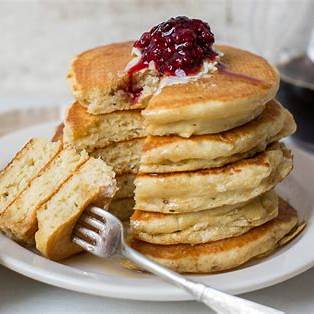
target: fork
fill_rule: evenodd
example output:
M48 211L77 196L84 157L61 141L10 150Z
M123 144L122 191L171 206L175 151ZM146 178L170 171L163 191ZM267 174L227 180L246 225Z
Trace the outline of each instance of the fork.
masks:
M284 313L284 312L237 297L225 293L200 283L190 280L183 276L175 272L164 267L141 254L127 245L124 239L124 229L120 220L109 212L101 208L93 206L88 209L82 216L74 229L74 235L72 241L90 253L102 258L109 258L115 255L120 255L135 263L143 269L160 277L164 280L190 293L196 301L202 302L216 312L224 314L245 314L243 313L253 314L270 313L275 314Z

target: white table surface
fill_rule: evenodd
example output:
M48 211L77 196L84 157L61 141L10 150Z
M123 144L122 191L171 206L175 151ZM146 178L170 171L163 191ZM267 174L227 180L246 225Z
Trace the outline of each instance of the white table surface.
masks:
M186 313L193 314L211 312L203 305L192 301L186 302L146 302L123 300L98 297L74 292L47 285L25 277L1 266L0 267L0 314L15 314L19 313L46 314L57 314L61 313L74 314L82 313L87 314L102 313L153 314L158 313L173 314L178 313L182 314ZM314 313L314 268L296 277L278 285L243 295L245 298L278 308L292 314L310 314ZM23 102L10 99L10 102L0 102L0 112L15 108L24 107L36 103L33 101ZM38 102L38 104L43 104L43 102Z

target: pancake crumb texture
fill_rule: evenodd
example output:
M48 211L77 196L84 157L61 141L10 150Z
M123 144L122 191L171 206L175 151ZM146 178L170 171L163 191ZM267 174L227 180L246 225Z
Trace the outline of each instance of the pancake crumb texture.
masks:
M61 142L51 143L45 139L35 138L30 140L5 168L0 172L0 215L4 212L7 206L27 187L31 180L39 174L41 170L45 168L50 161L62 148Z
M75 103L68 108L65 120L64 137L64 144L74 146L78 149L86 149L89 153L97 148L102 148L114 143L142 137L146 136L140 111L136 110L123 111L119 111L103 115L93 115L88 113L84 107L77 103Z
M38 176L31 181L26 189L16 197L14 201L6 209L0 217L0 229L4 232L20 242L29 243L34 243L34 235L37 230L37 221L36 212L41 205L51 198L53 194L57 193L62 184L77 170L77 168L87 161L88 157L86 151L79 154L73 149L68 150L67 149L61 151L47 166Z
M100 148L93 151L90 155L96 158L100 158L105 161L108 165L112 166L117 175L128 173L136 174L138 171L141 155L141 150L144 142L144 138L138 138L140 139L135 139L114 143L104 148Z
M123 43L111 44L86 51L77 56L72 62L70 71L68 77L72 90L73 94L79 102L87 108L88 112L97 115L117 111L144 108L148 99L158 87L159 83L159 77L155 71L149 71L139 72L134 75L131 82L128 74L124 71L128 63L132 59L131 51L133 42L127 42ZM129 92L131 83L132 90L143 89L140 98L135 102Z

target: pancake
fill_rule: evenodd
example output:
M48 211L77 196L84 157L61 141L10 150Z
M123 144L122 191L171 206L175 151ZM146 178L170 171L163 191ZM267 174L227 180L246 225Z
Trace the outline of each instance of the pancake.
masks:
M124 222L128 222L131 215L132 215L134 206L135 203L133 198L124 198L122 199L115 199L110 203L109 207L109 211L114 215Z
M298 221L297 212L286 203L282 201L280 205L279 214L276 218L239 236L208 243L195 245L182 244L174 245L160 245L147 243L139 240L133 240L130 245L138 251L155 261L175 271L183 273L206 273L217 272L231 269L239 266L252 259L268 254L280 246L285 238L297 226Z
M225 206L193 213L177 214L167 214L139 211L135 211L131 218L130 223L132 234L136 238L146 242L164 245L185 243L190 244L197 244L204 243L241 235L254 227L261 225L275 218L278 214L278 198L275 192L267 192L243 204Z
M111 44L99 47L83 52L73 59L68 77L74 97L83 105L87 108L90 113L99 114L108 113L119 110L127 110L144 108L146 104L140 103L134 103L132 99L128 95L127 91L129 84L129 76L124 71L127 65L132 58L131 51L134 43L130 41L121 43Z
M141 150L144 142L144 138L136 138L131 140L113 143L103 148L97 149L91 152L91 156L96 158L100 158L105 161L108 165L112 166L117 175L125 173L132 173L136 174L138 172L139 162L141 155Z
M133 198L134 194L135 187L134 182L135 178L135 174L129 173L126 173L116 176L117 185L118 189L117 193L115 195L114 199L131 198Z
M31 181L39 175L41 171L43 171L54 157L62 150L62 146L61 142L52 143L46 139L40 138L33 138L23 147L0 173L0 214L4 212L7 207L12 203L17 196L25 190Z
M86 152L79 154L73 149L65 149L52 159L48 165L31 181L26 189L16 197L12 203L7 207L0 217L0 230L17 241L29 244L33 244L34 240L34 235L37 230L37 220L36 213L38 209L43 204L55 194L64 182L70 178L80 166L88 160L88 156Z
M152 135L160 135L175 134L185 137L189 137L193 134L201 135L221 132L245 124L259 115L262 111L266 103L275 97L279 86L279 73L267 61L260 57L244 50L226 46L215 46L225 54L221 60L228 71L218 71L186 84L177 84L163 88L161 92L151 98L147 107L142 113L144 117L148 133Z
M261 113L265 104L275 96L279 85L279 76L277 71L263 58L243 50L231 47L217 45L216 48L225 54L221 59L228 71L218 71L197 80L192 80L183 84L168 85L159 91L158 86L158 77L153 73L149 73L145 78L145 72L138 72L136 76L131 78L125 71L126 66L132 58L131 52L132 42L125 42L100 47L84 52L75 58L72 64L69 76L74 96L90 113L97 114L107 113L119 110L146 108L143 113L147 123L148 134L156 135L177 134L184 137L188 137L193 134L217 133L244 124L253 119ZM145 97L140 97L136 103L127 95L130 84L140 85L144 87ZM240 74L235 76L229 72Z
M69 107L66 114L63 141L64 139L64 145L72 145L79 149L85 149L90 152L98 148L102 148L112 143L119 142L146 136L146 133L143 128L143 120L139 110L120 111L102 115L93 115L88 113L85 108L76 102Z
M267 148L265 152L260 153L251 158L241 160L223 167L189 172L157 174L139 174L135 181L136 188L135 193L136 204L135 209L157 212L170 213L195 212L196 211L240 203L253 198L271 189L290 173L292 166L292 157L290 152L283 144L275 143Z
M113 197L116 190L116 186L114 176L112 169L99 159L90 158L73 174L50 199L37 210L38 230L35 235L36 247L41 254L53 260L59 260L73 255L82 251L83 249L72 242L72 235L73 229L83 212L89 205L101 203L106 207Z
M222 166L228 163L252 156L265 149L267 145L293 133L296 129L296 125L291 114L276 101L273 100L268 102L264 111L258 118L244 125L228 131L217 134L193 136L187 139L176 136L166 136L162 137L154 136L150 136L146 138L142 151L140 168L140 172L151 173L158 173L184 171L188 171Z

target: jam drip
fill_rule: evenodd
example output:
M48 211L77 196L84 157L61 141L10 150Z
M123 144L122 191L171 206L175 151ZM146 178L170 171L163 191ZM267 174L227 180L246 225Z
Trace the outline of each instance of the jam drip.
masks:
M141 95L143 88L141 87L137 87L135 83L134 85L133 78L133 76L131 75L129 75L129 79L127 84L123 89L125 93L129 96L130 100L133 104L136 104Z
M136 72L149 67L149 63L153 61L157 71L161 74L170 76L193 75L200 71L202 65L205 60L214 61L218 54L212 48L214 41L214 36L208 24L198 19L190 19L181 15L180 17L172 18L165 22L161 23L142 35L141 38L134 43L134 48L141 50L141 57L138 63L128 70L129 74Z

